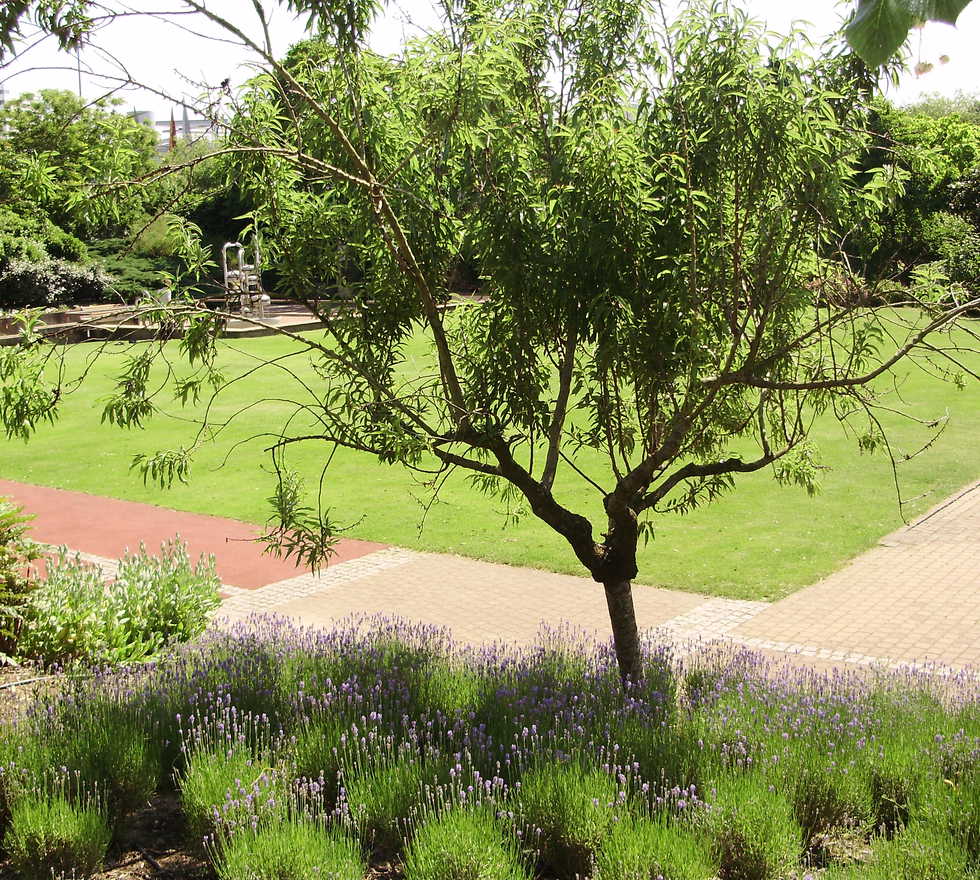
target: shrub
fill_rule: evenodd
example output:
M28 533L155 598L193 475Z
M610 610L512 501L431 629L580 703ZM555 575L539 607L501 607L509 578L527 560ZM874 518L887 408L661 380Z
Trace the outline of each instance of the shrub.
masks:
M262 877L258 870L305 874L310 826L355 828L380 847L373 867L398 874L399 867L379 863L402 849L408 876L447 873L450 880L486 876L523 880L530 866L519 859L540 848L540 875L555 880L581 874L597 880L790 880L804 877L939 880L977 876L980 820L980 709L974 681L965 677L938 682L905 672L877 680L777 671L757 658L703 651L719 663L719 675L691 685L677 712L666 714L656 694L613 700L603 688L619 676L612 651L594 654L576 678L558 677L551 658L529 651L453 651L436 633L373 617L329 632L297 629L281 619L255 617L229 629L218 629L155 663L60 678L0 737L0 811L39 790L49 768L61 767L87 791L97 787L104 815L113 819L141 801L175 768L188 823L201 852L213 858L220 877ZM496 690L503 739L488 736L483 714L494 711L489 698L479 712L442 718L421 710L419 670L443 659L449 679L465 668ZM661 785L647 797L631 750L615 746L624 730L641 739L644 723L667 760L674 736L689 744L687 758L706 779L705 796ZM813 829L829 829L823 851L827 871L803 858L804 832L795 818L794 803ZM862 808L893 836L866 839L872 824L850 827ZM338 796L318 776L340 766ZM294 780L293 769L303 765L307 780ZM234 844L242 853L221 863Z
M836 764L810 756L810 763L795 766L792 773L794 779L792 801L796 820L802 829L804 846L809 847L819 835L831 835L835 832L862 828L870 822L870 796L864 779L855 767Z
M25 612L25 623L18 645L19 656L50 665L84 657L99 662L122 647L121 630L114 616L106 616L105 584L101 570L96 566L82 562L79 556L72 557L62 547L57 558L48 561L46 577L32 594Z
M976 228L980 228L980 165L977 165L950 186L951 194L950 207L956 213L966 217Z
M942 733L934 735L933 742L934 758L942 778L956 783L976 772L976 768L980 767L980 723L975 719L976 733L972 736L962 727L953 726L954 731L951 735Z
M419 708L430 713L439 713L451 717L476 709L483 703L487 688L478 671L461 664L451 662L443 658L436 658L419 667L414 689Z
M698 743L696 732L686 720L679 720L674 723L651 723L649 719L627 718L618 724L614 731L615 742L619 744L624 753L624 757L637 763L640 775L652 785L654 794L660 794L674 787L685 789L702 784L702 777L714 755L707 754Z
M173 256L174 250L173 243L168 233L168 224L174 215L163 214L152 218L146 217L132 225L131 234L134 238L131 252L140 257L168 257Z
M39 220L14 211L5 206L0 206L0 267L7 260L21 255L17 252L22 246L21 242L30 241L39 246L44 251L43 245L40 241L39 228L40 224Z
M932 782L925 793L922 814L937 833L948 835L980 866L980 769L974 767L971 772L964 774L955 780L947 779Z
M267 796L274 783L263 761L256 760L248 750L236 745L226 751L198 751L191 756L179 782L181 801L190 838L194 846L204 848L205 840L214 834L222 822L234 822L236 818L236 795L239 791L254 792L260 796Z
M366 870L355 843L336 830L329 830L312 821L299 819L287 819L277 824L253 829L245 827L224 840L216 847L215 871L219 880L361 880Z
M11 259L0 273L0 310L12 310L33 307L65 306L104 301L107 290L107 278L98 267L82 266L55 259L36 261L28 259Z
M126 302L135 302L148 290L158 289L161 285L161 273L173 273L177 268L177 260L169 257L153 257L141 256L132 252L129 243L124 239L105 239L91 243L90 248L102 270L108 277L107 288L114 297L120 298Z
M980 158L980 128L953 115L933 119L896 108L881 99L874 101L869 123L871 130L877 132L876 141L862 164L866 168L897 166L906 177L902 195L893 203L886 206L872 229L858 228L849 249L871 276L890 276L903 265L913 265L929 257L929 251L933 249L925 233L931 215L951 209L963 214L962 205L969 197L957 199L957 183L975 168Z
M104 696L85 697L86 710L76 717L69 707L77 706L74 697L57 711L32 719L30 726L19 728L11 739L9 760L28 782L42 780L52 767L61 767L78 776L81 782L101 791L103 808L111 815L121 816L145 804L154 792L162 773L162 744L141 724L133 707L121 705Z
M22 626L25 608L36 585L35 573L30 565L40 557L38 547L27 538L28 524L33 517L24 515L21 508L0 497L0 661L9 662L14 655Z
M298 729L290 748L290 756L295 775L300 778L313 779L323 779L325 797L332 802L336 798L338 777L341 767L340 749L343 737L350 731L350 720L339 711L319 714L314 718L305 720Z
M667 824L663 821L642 818L617 822L597 853L595 880L651 880L656 877L662 880L710 880L716 876L717 870L703 841L691 831L677 824Z
M12 806L10 824L4 836L4 845L17 877L27 880L48 880L63 873L78 877L89 877L100 868L110 841L111 833L105 818L93 804L73 804L61 796L36 794L19 797Z
M5 270L11 261L20 261L30 263L40 263L48 261L50 255L42 243L33 239L19 236L0 233L0 268Z
M405 823L412 812L421 802L425 784L431 781L439 772L426 767L419 756L406 748L390 758L383 752L377 756L372 766L363 760L355 771L345 773L346 797L351 816L365 843L384 853L393 853L400 850L403 840Z
M46 664L82 661L93 663L120 663L143 659L170 645L186 641L203 632L210 612L219 605L218 580L213 557L204 557L192 568L184 545L176 540L162 545L160 557L150 557L142 544L137 554L128 554L120 561L117 578L107 585L99 568L69 555L64 547L48 566L47 577L33 592L24 610L25 622L18 646L19 655Z
M191 564L186 547L178 538L161 544L160 556L150 556L142 542L135 554L126 553L120 561L113 589L118 606L124 610L131 643L156 644L155 650L167 645L189 641L203 632L209 615L220 603L218 592L220 585L213 555L201 556L195 566Z
M404 869L406 880L530 880L528 869L523 863L514 838L506 839L503 830L487 808L468 810L453 808L440 815L431 817L417 829L406 851Z
M72 730L66 730L64 756L66 766L79 768L83 779L101 787L105 791L106 806L111 815L123 816L145 805L156 790L162 772L161 745L133 719L126 718L118 709L114 712L92 713L88 724L71 739Z
M873 825L876 831L890 837L909 824L913 807L922 785L923 772L920 759L915 754L896 750L887 751L873 760L867 772Z
M733 774L721 778L716 784L713 802L705 817L720 865L719 876L722 880L774 880L784 877L800 858L802 832L793 815L793 808L786 798L770 788L761 776L754 774L739 775Z
M971 876L969 862L966 852L953 841L933 828L915 823L893 839L879 842L874 848L870 861L865 864L853 864L846 867L832 869L825 875L827 880L963 880Z
M88 259L88 250L85 244L80 239L57 226L49 221L45 226L43 234L43 244L49 255L62 260L75 263L84 262Z
M530 833L538 833L541 858L558 876L572 880L577 876L589 876L592 870L595 854L619 815L626 810L617 783L609 774L578 762L570 763L543 762L521 777L517 811Z
M923 223L923 237L933 252L943 260L950 281L973 286L980 284L980 232L965 218L946 212L938 212L929 216Z
M7 208L0 207L0 267L5 267L10 260L19 259L31 262L40 262L52 257L74 262L83 262L87 257L87 248L81 240L65 231L45 217L19 214Z

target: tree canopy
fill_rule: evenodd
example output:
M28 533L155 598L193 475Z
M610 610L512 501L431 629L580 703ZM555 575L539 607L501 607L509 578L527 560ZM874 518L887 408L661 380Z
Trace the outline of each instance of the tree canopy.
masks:
M65 229L86 235L104 234L113 228L125 227L144 212L140 199L91 200L88 185L105 185L130 180L148 171L154 165L156 134L130 117L113 111L113 103L105 99L89 104L68 91L44 90L37 94L25 94L0 106L0 200L8 208L29 214L41 214Z
M929 21L936 21L953 24L972 0L857 0L845 33L849 44L869 67L879 67L897 53L905 42L911 29ZM0 14L0 48L12 49L24 18L33 13L39 26L56 37L63 48L72 47L82 41L92 25L92 0L8 0ZM291 0L288 5L291 10L326 20L336 15L329 5L318 0ZM362 13L359 18L362 25L371 18Z
M866 145L866 83L841 51L815 58L799 34L770 49L759 26L726 2L693 2L671 23L653 6L622 1L478 0L448 7L441 31L407 43L396 58L378 56L364 45L374 4L302 4L315 17L316 39L297 47L283 60L194 0L186 5L253 49L266 64L238 97L223 148L253 204L252 233L261 236L290 295L319 312L327 337L296 336L296 355L312 358L318 379L284 423L269 427L268 442L280 480L276 501L280 545L314 562L329 552L333 528L310 512L289 472L288 452L295 443L320 443L328 467L332 446L353 448L422 472L434 491L450 473L467 473L480 490L522 505L554 529L604 590L623 676L643 674L631 594L638 544L651 511L682 513L731 489L738 475L767 470L776 481L815 490L817 461L806 436L813 417L829 409L852 422L862 449L888 448L875 410L881 403L874 381L904 358L918 357L960 383L968 366L932 340L979 303L942 290L881 292L850 284L838 256L845 238L875 215L897 190L891 170L857 168ZM225 388L215 338L224 315L201 308L190 295L211 254L187 224L173 230L187 262L164 326L184 322L183 368L166 355L165 370L182 400ZM44 367L51 351L27 333L23 345L0 358L0 375L12 390L0 404L7 432L24 435L59 408ZM103 418L136 427L155 412L161 384L150 368L165 351L162 342L133 353ZM598 523L564 505L555 484L559 469L593 486L605 512ZM188 474L193 447L146 452L137 462L146 475L165 482ZM456 298L452 281L464 261L479 279L478 297ZM421 336L430 344L430 363L406 365L407 342ZM605 455L602 472L585 472L575 460L583 446ZM333 287L350 292L344 304L324 302ZM291 375L287 358L263 366Z
M937 93L924 94L911 104L904 107L906 111L913 114L935 118L955 116L966 122L976 125L980 125L980 94L958 91L952 96L948 96Z

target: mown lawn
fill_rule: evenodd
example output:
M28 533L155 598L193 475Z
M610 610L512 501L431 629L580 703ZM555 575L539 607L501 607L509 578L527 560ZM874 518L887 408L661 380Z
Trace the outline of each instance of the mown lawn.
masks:
M891 468L885 455L864 456L831 414L819 419L812 434L823 460L822 492L813 499L800 489L778 487L766 472L741 477L734 493L685 517L661 517L656 522L656 538L640 551L640 583L744 599L776 599L832 571L902 523ZM281 400L246 409L228 429L199 452L190 482L165 491L147 484L129 466L135 454L188 444L194 434L193 409L183 410L165 399L173 413L152 418L143 430L124 431L100 422L101 408L128 347L115 343L93 368L82 390L66 396L62 417L55 425L44 425L29 443L0 440L0 477L263 523L274 484L265 448L269 438L246 439L276 429L293 408ZM325 479L325 499L336 521L353 524L349 536L570 573L582 573L572 553L547 527L531 517L509 526L502 505L476 492L462 474L450 478L419 528L428 491L415 476L398 467L384 466L365 454L339 450ZM962 391L910 365L901 371L891 402L925 420L950 415L946 429L927 452L900 465L905 518L914 516L980 475L980 393L974 383ZM299 389L282 370L274 368L256 373L227 389L214 413L229 414L258 399L295 397ZM293 342L268 338L222 345L222 367L229 377L263 359L287 353ZM590 514L601 525L601 506L597 493L565 467L555 491L566 505ZM917 450L934 433L922 425L884 414L897 454ZM314 486L330 446L311 444L292 447L292 463ZM596 454L585 452L575 459L583 470L600 476L604 465ZM96 351L90 345L68 350L68 362L75 370ZM405 369L428 369L428 359L420 344ZM315 375L307 368L302 373L315 384Z

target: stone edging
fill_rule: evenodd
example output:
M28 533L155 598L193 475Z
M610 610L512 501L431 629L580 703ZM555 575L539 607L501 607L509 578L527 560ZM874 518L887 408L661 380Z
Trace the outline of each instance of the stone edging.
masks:
M400 548L387 548L347 561L334 564L319 573L306 573L252 590L235 589L233 594L223 602L217 613L222 616L229 615L244 615L254 612L272 611L277 606L296 599L306 598L333 587L403 565L418 558L421 554Z

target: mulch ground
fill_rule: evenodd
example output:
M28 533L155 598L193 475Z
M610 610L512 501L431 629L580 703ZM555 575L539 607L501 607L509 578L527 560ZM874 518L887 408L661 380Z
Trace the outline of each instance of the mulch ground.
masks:
M210 869L206 863L188 852L186 832L177 794L169 793L157 797L144 808L119 823L117 835L106 861L106 870L96 876L103 880L145 880L165 877L194 879L212 877Z

